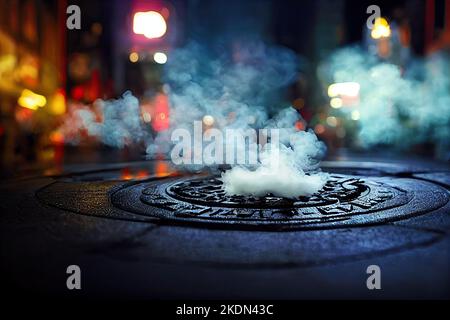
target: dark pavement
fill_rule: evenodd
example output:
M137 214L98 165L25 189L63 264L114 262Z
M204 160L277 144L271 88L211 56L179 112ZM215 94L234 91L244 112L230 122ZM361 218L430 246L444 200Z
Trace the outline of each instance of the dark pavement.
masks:
M398 208L398 216L384 220L374 216L370 216L368 223L326 225L308 229L284 231L245 230L202 224L172 224L170 220L160 223L153 218L120 209L111 202L111 192L126 185L129 173L145 181L155 176L155 171L161 177L170 171L159 163L147 161L124 164L69 166L58 176L33 176L4 180L0 185L1 237L1 269L4 281L4 288L18 294L40 297L50 297L173 298L289 299L348 298L378 299L395 298L450 298L450 206L448 193L450 172L446 166L432 163L390 163L346 161L324 163L324 170L388 181L393 187L404 186L413 199ZM66 267L74 264L80 266L82 273L82 291L69 291L66 287ZM366 270L369 265L380 265L382 290L368 290L366 286ZM367 215L382 215L384 211L380 209ZM148 177L142 173L145 167Z

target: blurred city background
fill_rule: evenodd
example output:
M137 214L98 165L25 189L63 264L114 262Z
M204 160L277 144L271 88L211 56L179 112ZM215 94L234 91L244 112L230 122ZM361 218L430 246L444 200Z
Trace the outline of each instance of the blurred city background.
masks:
M304 120L297 123L298 130L312 129L328 146L328 157L338 158L350 154L374 154L378 156L410 155L449 161L450 71L447 51L450 46L450 0L369 1L329 0L293 1L258 0L241 1L155 0L68 1L64 0L1 0L0 5L0 125L1 175L10 175L20 171L31 171L38 168L57 173L63 165L70 163L114 162L146 159L146 148L141 144L127 144L121 148L110 146L76 125L78 110L89 110L101 123L103 116L102 101L120 97L128 90L139 99L139 111L142 124L151 135L168 129L171 119L171 103L165 87L165 65L170 63L174 51L193 40L207 46L224 38L239 55L239 43L249 37L292 50L299 58L299 72L280 98L279 109L291 105L297 109ZM77 5L81 10L81 29L69 30L66 25L68 5ZM370 15L366 10L373 3L381 8L381 16L370 30L366 23ZM379 62L398 67L398 75L390 69L373 80ZM204 114L202 120L207 125L215 122L210 115ZM372 135L381 136L386 129L395 134L375 140ZM411 93L427 91L412 101ZM379 123L390 127L372 127ZM366 83L365 74L373 78ZM365 106L374 104L370 112ZM387 103L390 107L377 109Z

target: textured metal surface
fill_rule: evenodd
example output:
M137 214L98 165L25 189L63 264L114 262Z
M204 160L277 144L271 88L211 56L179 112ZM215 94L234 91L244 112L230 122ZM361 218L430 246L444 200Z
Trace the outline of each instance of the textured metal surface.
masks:
M344 175L333 175L323 189L310 197L303 197L296 199L288 199L269 195L264 197L234 196L227 196L222 189L220 180L215 177L191 177L175 178L164 181L147 181L124 186L112 194L111 199L113 205L123 210L140 215L153 217L165 222L182 223L191 223L232 228L306 229L311 228L324 228L377 223L401 219L422 213L445 205L449 199L447 193L438 190L429 185L419 190L426 185L420 182L412 184L400 179L391 179L372 177L359 177ZM426 194L427 199L422 198Z
M242 208L287 209L305 207L322 206L348 202L356 199L369 190L368 186L360 179L348 177L344 177L332 176L321 191L316 194L309 197L299 197L295 199L284 198L271 195L260 197L233 195L226 195L219 177L208 177L196 179L185 179L168 186L166 190L167 194L176 199L205 206L212 206ZM378 200L385 200L393 197L392 191L384 190ZM142 193L151 195L154 191L154 188L150 187ZM291 216L293 212L285 211L285 214Z

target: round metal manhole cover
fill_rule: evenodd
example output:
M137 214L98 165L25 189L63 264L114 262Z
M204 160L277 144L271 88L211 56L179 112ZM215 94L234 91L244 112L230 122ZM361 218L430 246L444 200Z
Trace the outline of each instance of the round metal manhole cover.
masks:
M181 224L201 224L212 227L271 229L283 230L340 227L381 223L405 218L434 210L446 204L448 200L448 193L439 187L418 180L383 177L365 177L345 175L332 175L324 188L312 196L290 199L268 195L264 197L238 196L227 196L223 190L220 179L214 176L181 177L126 184L111 194L111 201L115 207L136 214L154 218L161 222Z

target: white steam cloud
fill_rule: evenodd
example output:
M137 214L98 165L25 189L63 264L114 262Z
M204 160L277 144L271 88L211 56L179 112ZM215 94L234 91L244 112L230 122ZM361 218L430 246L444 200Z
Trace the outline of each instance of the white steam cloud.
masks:
M242 195L263 196L269 194L282 197L293 198L300 196L308 196L314 194L322 188L328 179L328 174L320 172L312 174L305 174L306 168L316 167L317 159L317 153L324 149L323 145L312 132L300 132L291 136L294 141L290 148L283 144L276 145L270 144L266 145L260 156L260 164L254 169L250 169L240 166L236 166L222 174L223 187L228 195Z
M299 118L298 112L291 108L286 108L271 120L268 114L279 109L285 87L294 80L299 70L299 63L295 54L284 48L268 47L259 42L251 42L237 43L230 47L207 49L196 43L192 43L171 53L170 58L165 67L165 93L169 95L170 107L170 129L153 136L145 126L141 118L138 99L127 91L121 99L94 103L94 110L87 108L77 109L67 120L62 129L67 135L74 126L96 137L109 146L120 147L133 143L144 143L149 159L161 152L169 154L171 149L171 133L177 129L186 129L195 137L193 124L207 116L214 120L214 128L224 132L228 129L280 129L279 141L270 141L264 145L259 145L259 156L257 164L235 165L222 175L225 191L229 194L261 196L268 194L291 198L310 195L320 190L328 178L327 174L321 173L318 165L325 152L325 145L319 141L313 132L296 131L295 123ZM227 141L228 136L224 135L224 146L234 145L234 155L247 151L246 142ZM181 169L199 169L206 167L204 158L202 164L180 166ZM220 163L208 164L208 168L216 168Z
M122 98L114 100L97 100L94 104L93 109L83 105L77 105L76 109L67 116L64 123L59 129L70 142L74 143L78 143L81 138L79 132L85 132L90 136L98 138L103 143L112 147L122 148L126 145L138 143L152 144L153 140L150 133L145 127L141 119L139 102L137 98L127 91L122 96Z
M259 161L257 165L236 165L221 175L224 189L228 195L244 195L263 196L267 194L291 198L310 195L320 190L327 181L328 175L318 172L318 162L324 156L325 146L317 138L313 132L296 132L295 123L299 118L299 114L292 108L284 109L275 119L269 119L269 111L275 109L280 97L280 91L294 79L298 71L298 62L295 55L287 49L264 46L260 43L249 43L234 46L230 52L223 51L218 55L213 55L197 44L193 43L173 53L171 61L167 67L167 82L170 86L171 116L171 127L191 130L193 121L199 120L206 115L212 116L215 120L217 128L222 129L274 128L281 129L279 143L271 142L259 146ZM246 145L236 145L236 150L242 153ZM225 141L225 145L234 144L234 141Z
M358 107L360 113L359 128L359 138L364 146L387 145L401 149L405 149L413 145L424 142L433 142L444 152L450 150L450 56L444 52L437 52L423 59L414 58L403 68L391 63L379 59L361 48L352 47L339 50L332 55L330 59L321 65L319 75L331 82L345 82L352 81L360 84L360 99Z

